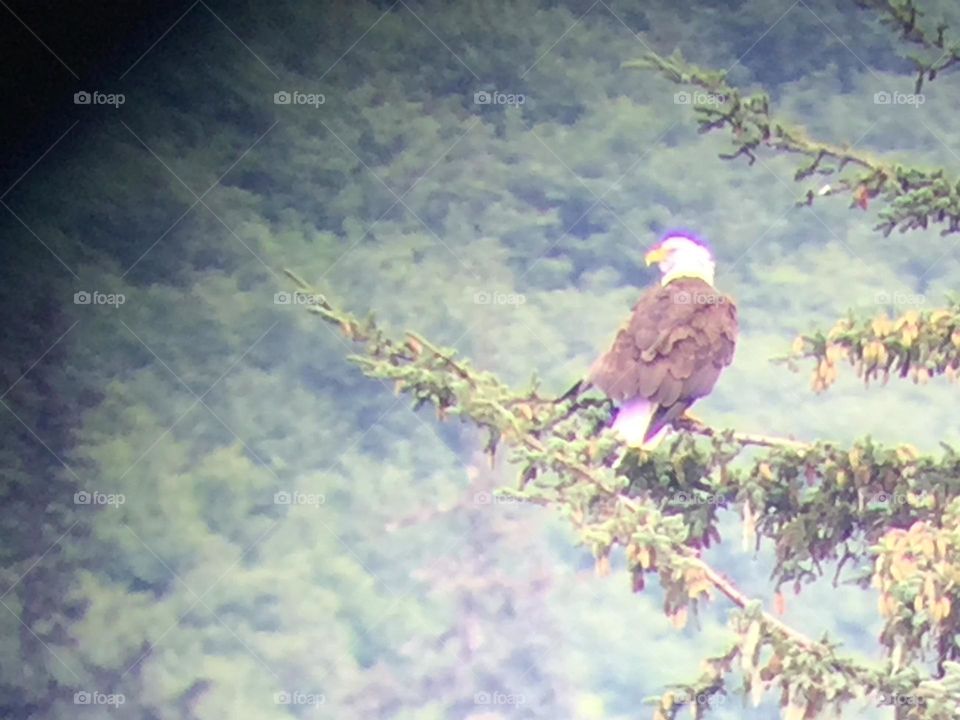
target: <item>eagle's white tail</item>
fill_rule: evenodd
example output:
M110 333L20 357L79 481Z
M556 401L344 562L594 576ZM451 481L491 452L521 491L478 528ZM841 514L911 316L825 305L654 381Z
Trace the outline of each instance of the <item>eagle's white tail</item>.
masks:
M644 398L636 398L625 403L619 409L612 426L617 431L628 445L646 450L652 450L662 441L668 430L667 426L662 428L648 440L644 443L644 437L648 429L655 410L655 405Z

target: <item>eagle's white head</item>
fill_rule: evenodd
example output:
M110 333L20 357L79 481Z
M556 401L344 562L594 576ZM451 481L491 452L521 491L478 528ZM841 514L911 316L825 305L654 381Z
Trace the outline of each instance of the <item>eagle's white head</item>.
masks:
M662 275L660 284L665 285L676 278L685 277L698 278L713 286L715 265L711 251L705 242L692 235L671 233L658 242L644 257L648 266L656 263Z

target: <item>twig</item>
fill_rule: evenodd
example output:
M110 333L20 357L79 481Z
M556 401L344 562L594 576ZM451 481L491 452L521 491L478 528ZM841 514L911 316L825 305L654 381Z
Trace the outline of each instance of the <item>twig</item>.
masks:
M799 441L780 437L746 433L725 431L719 431L687 416L678 421L677 426L681 429L707 437L714 437L727 438L741 445L747 445L804 450L810 449L812 445Z
M711 567L707 562L698 557L687 556L689 560L696 564L713 586L737 606L746 610L754 601L735 586L731 580ZM761 614L767 623L808 650L825 649L822 645L790 627L765 611L761 609ZM620 496L620 502L634 512L638 512L640 508L639 504L625 496Z
M445 354L438 348L421 336L412 332L406 333L417 342L430 351L436 357L443 361L463 379L468 381L475 388L475 384L470 374L451 357Z

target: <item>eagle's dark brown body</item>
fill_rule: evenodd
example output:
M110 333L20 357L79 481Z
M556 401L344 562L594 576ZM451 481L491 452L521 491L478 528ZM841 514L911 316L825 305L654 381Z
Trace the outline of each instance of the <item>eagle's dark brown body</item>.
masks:
M711 391L724 367L731 363L738 333L737 310L732 300L701 279L681 277L647 291L636 304L628 324L619 331L611 348L593 364L587 379L618 404L643 399L653 404L653 413L645 439L649 439L665 426L677 419L691 404Z

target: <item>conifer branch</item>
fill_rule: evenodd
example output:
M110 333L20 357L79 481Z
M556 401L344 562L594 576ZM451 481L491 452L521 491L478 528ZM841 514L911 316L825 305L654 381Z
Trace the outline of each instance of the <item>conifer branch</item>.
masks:
M790 354L774 360L797 372L801 361L812 360L815 366L811 380L811 388L817 393L825 391L838 378L839 366L846 362L854 368L857 376L867 384L878 380L885 384L892 375L910 379L917 384L924 384L934 377L942 375L952 382L957 380L960 369L960 300L950 299L946 308L927 311L909 311L892 320L885 314L872 317L858 316L852 313L840 320L827 332L817 332L798 337Z
M882 23L892 28L902 39L927 51L928 57L909 56L916 73L914 93L919 95L925 81L932 81L941 73L960 62L960 43L951 41L947 34L948 26L942 22L932 29L924 27L922 23L924 13L918 8L913 0L855 0L859 8L877 11Z
M505 492L524 500L561 507L597 558L598 570L606 571L613 546L624 547L636 591L643 590L645 576L656 573L665 589L665 612L678 627L713 590L740 608L738 640L725 656L709 660L710 671L687 689L713 697L722 691L736 657L755 702L769 688L780 687L784 704L804 714L867 695L924 697L924 719L950 720L957 698L943 677L943 686L905 668L930 644L940 648L938 659L943 675L952 667L953 651L939 640L958 631L956 586L951 584L954 548L930 539L938 527L955 527L960 503L950 504L960 476L960 457L949 454L942 462L918 456L912 449L887 450L865 441L848 449L699 427L683 428L661 453L627 452L617 437L606 429L610 415L608 404L585 398L559 403L534 391L512 392L489 373L475 371L467 360L453 360L453 353L411 333L403 343L390 340L370 317L362 322L323 299L306 308L337 327L351 340L365 345L364 353L351 358L368 376L394 381L399 391L436 406L440 418L456 414L488 431L490 453L503 444L514 452L511 460L522 467L519 487ZM801 581L823 575L822 560L832 558L872 565L875 556L883 558L871 577L882 588L887 622L882 641L896 656L887 668L871 668L838 656L831 642L814 640L776 618L700 557L701 549L720 539L716 526L716 510L726 507L742 507L746 536L771 538L777 549L776 584L792 578L799 593ZM901 506L866 507L864 494L887 488L911 494ZM918 572L932 614L926 622L904 621L917 602L907 589L916 586ZM677 695L668 693L659 699L660 718L672 718L679 708ZM750 446L762 447L761 457L740 459L746 468L733 468L732 463ZM889 527L917 528L903 537L889 533ZM766 647L774 659L759 665L760 647ZM301 280L301 291L317 295Z
M805 157L806 161L798 166L794 178L798 182L816 176L830 179L829 184L818 183L808 188L798 205L811 205L820 198L836 195L849 195L852 207L866 208L873 199L878 198L884 203L880 215L882 222L875 227L887 237L895 228L902 232L935 224L945 225L941 235L960 232L960 179L947 179L945 170L910 167L878 158L869 152L813 139L799 126L775 117L771 111L769 96L763 92L747 95L727 83L725 73L701 68L685 61L678 52L666 58L651 52L640 59L622 63L624 68L653 70L674 83L704 88L708 102L697 101L693 106L701 134L722 129L730 129L733 150L719 156L728 160L744 157L753 165L761 148Z

